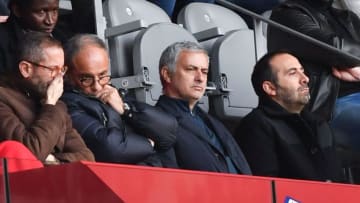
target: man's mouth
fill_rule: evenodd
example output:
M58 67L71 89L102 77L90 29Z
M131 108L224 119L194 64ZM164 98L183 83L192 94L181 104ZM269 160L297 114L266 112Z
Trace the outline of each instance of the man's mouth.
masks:
M201 86L193 86L194 89L199 91L203 91L204 88Z

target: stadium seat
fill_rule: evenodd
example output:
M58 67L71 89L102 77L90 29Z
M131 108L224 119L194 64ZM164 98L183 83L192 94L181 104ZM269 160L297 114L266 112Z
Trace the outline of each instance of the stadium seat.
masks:
M180 41L188 41L197 42L195 38L186 30L176 24L170 23L157 23L159 24L154 24L143 30L138 34L134 42L133 56L134 66L134 75L143 75L145 83L144 82L145 88L141 88L135 89L137 99L145 102L149 104L155 104L157 100L162 93L162 86L160 81L159 72L159 60L162 53L166 47L173 43Z
M255 36L256 46L257 60L259 60L262 56L266 54L268 50L267 49L267 32L268 24L265 22L258 19L257 18L254 22L254 26ZM268 10L263 13L262 16L267 19L270 19L271 14L272 10Z
M105 37L108 41L111 63L112 84L121 89L133 89L137 100L154 105L159 97L162 93L162 88L159 76L158 64L161 54L166 47L174 42L183 41L192 41L197 43L197 41L191 33L180 26L172 23L167 14L159 7L154 4L144 0L108 0L104 2L103 10L107 23L107 27L105 31ZM201 106L206 112L208 109L208 104L207 99L205 96L201 101Z
M144 0L106 0L103 5L103 13L107 22L107 27L105 31L105 37L108 41L111 61L111 75L115 77L122 77L132 75L133 62L132 61L132 49L135 37L140 31L152 24L162 22L171 22L167 14L161 9L154 4L151 3Z
M217 90L210 98L211 111L221 118L225 119L230 118L241 118L251 111L257 104L257 97L254 92L250 80L251 73L256 61L256 54L254 36L254 31L250 29L242 18L234 12L218 5L203 3L191 3L181 10L176 21L182 25L192 33L197 39L209 52L211 59L210 80L215 82Z

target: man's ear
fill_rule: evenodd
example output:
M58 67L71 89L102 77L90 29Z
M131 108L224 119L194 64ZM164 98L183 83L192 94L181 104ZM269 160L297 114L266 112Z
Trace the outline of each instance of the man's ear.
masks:
M25 78L27 78L31 77L33 73L33 69L31 64L30 63L25 61L22 61L20 62L18 67L19 67L20 74Z
M165 67L162 67L160 72L162 79L168 83L171 83L171 74L167 66L163 66Z
M275 85L272 82L268 81L264 81L262 85L262 87L266 94L270 96L275 96L277 94Z

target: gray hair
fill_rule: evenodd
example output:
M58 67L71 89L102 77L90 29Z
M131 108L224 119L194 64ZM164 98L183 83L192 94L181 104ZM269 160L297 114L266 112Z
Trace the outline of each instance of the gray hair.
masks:
M106 45L105 44L97 35L93 34L78 34L69 39L68 42L64 45L65 57L65 64L70 68L74 67L72 58L73 59L83 47L91 45L96 47L101 48L107 51Z
M159 69L160 79L163 86L165 84L163 79L161 75L161 71L165 66L169 68L168 69L170 73L174 73L176 69L176 62L177 64L179 54L183 51L186 51L201 52L207 55L208 57L208 55L207 51L198 44L194 42L186 41L182 41L184 42L176 42L170 45L162 52L159 63Z
M159 72L166 65L171 73L175 72L177 62L179 54L183 51L189 51L202 52L207 55L207 51L198 44L194 42L186 41L182 41L184 42L177 42L170 45L164 50L160 58L159 67Z

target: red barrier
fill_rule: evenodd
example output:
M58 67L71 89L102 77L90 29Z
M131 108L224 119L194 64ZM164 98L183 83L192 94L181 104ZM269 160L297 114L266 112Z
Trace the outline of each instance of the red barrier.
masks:
M191 202L252 202L270 203L272 198L271 187L271 182L269 179L256 177L224 174L179 170L112 164L107 164L81 162L25 171L10 174L10 187L11 199L13 203L22 202L48 203L53 201L70 203L84 202L88 203L95 202L113 203L126 202L156 203Z
M360 186L340 184L270 178L203 172L126 165L81 162L11 173L9 174L11 203L46 203L50 202L69 203L119 203L123 202L130 203L182 203L203 202L207 203L218 202L225 203L229 202L254 203L311 203L316 202L337 203L360 202ZM4 189L0 186L0 203L4 198ZM277 198L272 198L274 193ZM4 180L1 175L0 180ZM273 194L272 189L276 189Z

